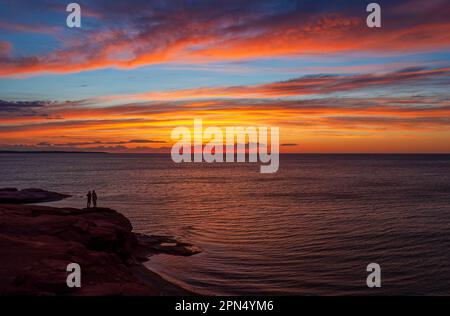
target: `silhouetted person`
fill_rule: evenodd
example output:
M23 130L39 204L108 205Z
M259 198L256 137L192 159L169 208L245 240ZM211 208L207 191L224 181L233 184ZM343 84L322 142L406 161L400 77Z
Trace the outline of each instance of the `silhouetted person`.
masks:
M91 204L91 202L92 196L91 192L90 190L87 194L87 208L90 208Z
M97 195L95 191L95 190L92 191L92 195L93 207L96 208L97 206Z

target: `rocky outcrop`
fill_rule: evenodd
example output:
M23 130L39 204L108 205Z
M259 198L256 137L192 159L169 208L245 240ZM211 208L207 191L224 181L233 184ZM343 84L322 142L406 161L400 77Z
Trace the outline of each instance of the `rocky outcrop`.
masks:
M44 190L31 188L27 189L19 190L15 188L0 188L0 203L16 204L39 203L58 201L66 198L71 196L67 195L58 193Z
M167 236L147 236L133 233L131 224L127 218L112 209L102 208L83 209L65 208L57 208L34 205L0 205L0 295L170 295L189 294L188 292L163 280L143 267L142 262L152 255L158 253L165 253L177 255L191 255L200 251L188 243L183 243ZM67 275L66 268L69 263L78 263L81 267L81 288L69 288L66 283Z

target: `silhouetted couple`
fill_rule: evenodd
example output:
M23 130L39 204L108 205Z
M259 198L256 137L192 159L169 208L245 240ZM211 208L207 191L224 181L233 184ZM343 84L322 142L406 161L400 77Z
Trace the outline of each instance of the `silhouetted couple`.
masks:
M97 206L97 195L94 189L92 192L92 194L90 190L87 194L87 208L90 208L91 206L91 200L95 209Z

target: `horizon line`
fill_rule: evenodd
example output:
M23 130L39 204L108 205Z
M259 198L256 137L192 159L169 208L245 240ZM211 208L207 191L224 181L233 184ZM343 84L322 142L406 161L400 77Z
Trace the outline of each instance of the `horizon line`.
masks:
M450 152L280 152L279 155L450 155ZM21 154L52 153L57 154L61 153L62 154L122 154L147 155L170 155L170 152L147 152L119 152L97 151L32 151L26 151L4 150L0 150L0 154L18 153ZM245 153L246 155L249 153Z

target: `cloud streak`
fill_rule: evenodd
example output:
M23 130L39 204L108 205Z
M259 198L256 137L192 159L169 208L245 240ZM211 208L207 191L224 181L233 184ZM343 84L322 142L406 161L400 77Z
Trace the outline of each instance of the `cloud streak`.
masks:
M155 64L184 62L195 63L280 57L343 52L396 52L432 50L450 46L450 9L445 1L433 1L425 6L416 0L403 1L390 1L386 3L383 18L385 27L380 31L370 29L365 26L366 9L358 0L332 5L318 1L288 1L284 2L272 1L201 1L184 2L137 1L118 4L111 1L88 2L85 6L91 17L99 26L76 32L76 36L61 36L60 47L39 55L1 57L0 63L0 76L13 76L28 74L77 72L111 67L125 69ZM54 33L53 26L30 27L17 21L0 24L0 29L11 29L27 32ZM409 13L405 13L406 6Z
M247 98L273 98L312 95L321 95L339 92L344 92L367 89L411 84L426 80L430 83L442 85L450 85L450 68L427 69L427 68L414 67L381 74L328 75L311 75L284 81L265 84L222 87L203 87L192 89L188 89L165 92L153 92L120 96L110 96L105 98L105 100L125 99L144 100L174 100L208 98L234 98L238 99ZM442 79L441 82L432 81L435 79Z

